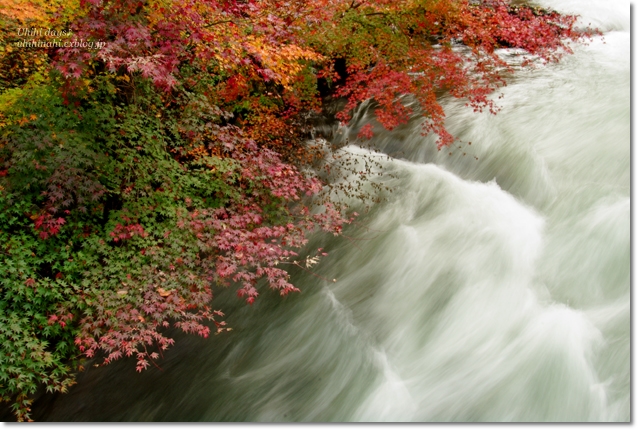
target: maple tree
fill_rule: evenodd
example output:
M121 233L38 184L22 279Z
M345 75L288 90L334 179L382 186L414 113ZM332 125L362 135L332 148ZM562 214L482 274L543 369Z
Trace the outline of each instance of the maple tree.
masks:
M10 402L19 420L29 419L31 397L39 385L58 392L67 390L83 357L102 357L104 364L125 356L135 356L140 371L154 363L173 342L164 330L171 325L202 336L228 331L223 312L212 307L215 286L234 284L238 295L251 305L265 286L283 295L299 291L290 281L284 264L316 263L323 250L305 250L307 232L319 229L338 235L352 219L337 203L315 198L324 185L308 166L315 166L324 152L304 142L312 126L308 113L321 111L325 97L344 99L344 108L336 117L346 123L359 103L373 99L377 122L390 130L417 113L425 117L423 133L437 133L439 147L454 141L444 126L445 113L439 102L442 93L466 100L471 108L497 110L490 95L503 84L511 68L498 53L501 48L522 49L528 56L523 65L554 61L570 51L569 42L592 36L593 29L575 29L576 17L502 0L469 1L463 0L311 0L79 0L63 10L60 2L0 0L0 17L3 21L0 86L0 344L0 399ZM38 49L15 49L16 28L42 26L71 32L69 39L84 43ZM370 125L360 130L361 138L371 137ZM408 94L417 104L404 103Z

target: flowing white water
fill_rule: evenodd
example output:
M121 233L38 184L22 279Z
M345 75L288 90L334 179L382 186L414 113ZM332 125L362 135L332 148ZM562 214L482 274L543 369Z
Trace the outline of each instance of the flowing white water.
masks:
M471 113L454 100L445 101L450 131L465 142L440 152L421 134L417 121L392 132L379 131L372 144L395 158L381 162L390 174L378 179L393 190L386 200L360 219L361 226L346 233L364 240L313 238L313 245L329 248L330 255L316 271L336 284L302 273L294 279L304 292L284 300L264 294L253 307L230 308L228 320L235 329L232 335L206 340L183 338L161 363L165 370L135 375L130 363L122 363L82 376L76 390L41 407L41 420L370 421L628 421L630 417L630 233L629 4L623 1L555 0L541 3L564 12L582 14L582 20L608 32L587 46L580 46L560 63L516 74L505 91L498 116ZM343 149L360 161L370 152L350 145ZM364 124L368 114L362 110L358 124Z

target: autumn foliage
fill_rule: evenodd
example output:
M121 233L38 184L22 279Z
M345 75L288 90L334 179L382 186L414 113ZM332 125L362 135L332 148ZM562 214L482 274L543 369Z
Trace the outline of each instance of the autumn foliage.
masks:
M0 66L0 399L10 402L19 420L29 419L31 397L38 387L64 392L73 382L73 375L86 357L99 357L104 364L125 356L135 356L140 371L155 362L174 341L165 332L171 326L206 337L229 330L213 300L215 288L231 285L242 299L251 305L265 287L284 295L298 291L285 268L304 260L316 262L322 251L305 249L307 233L319 229L336 236L351 219L342 207L314 198L324 185L310 168L321 154L305 143L312 125L308 120L310 112L320 113L325 98L343 98L345 107L336 117L346 123L359 103L373 99L377 121L390 130L416 114L424 116L424 133L437 133L439 147L454 141L444 126L445 114L439 102L442 93L465 100L474 110L498 110L491 96L512 69L501 55L506 48L523 54L522 67L554 61L570 51L569 42L587 38L594 32L575 28L576 18L525 5L512 6L505 0L461 0L298 0L80 0L73 2L0 0L1 39ZM48 35L19 36L19 28L43 28L72 31L56 46L17 48L20 40L51 41ZM371 137L371 127L363 127L359 137ZM408 94L418 103L404 103Z

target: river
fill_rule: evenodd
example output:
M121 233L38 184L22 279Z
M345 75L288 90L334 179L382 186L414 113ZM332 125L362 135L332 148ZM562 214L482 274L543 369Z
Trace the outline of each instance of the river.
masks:
M463 142L438 152L432 139L421 137L418 119L391 132L378 131L370 144L392 158L377 157L387 174L375 179L391 190L346 233L349 238L313 237L311 246L326 248L329 254L315 270L316 274L296 273L293 280L303 291L285 298L265 292L252 307L241 304L232 291L220 293L215 307L224 309L234 331L207 340L182 335L155 368L137 375L130 360L83 372L69 394L40 397L33 406L37 421L630 421L630 21L627 1L593 0L548 0L540 3L564 12L581 14L582 20L606 32L559 63L514 73L499 103L503 110L497 115L471 113L461 102L444 99L449 130ZM369 112L362 108L350 127L340 128L342 136L351 134L368 119ZM350 145L340 149L360 161L371 155L370 150Z

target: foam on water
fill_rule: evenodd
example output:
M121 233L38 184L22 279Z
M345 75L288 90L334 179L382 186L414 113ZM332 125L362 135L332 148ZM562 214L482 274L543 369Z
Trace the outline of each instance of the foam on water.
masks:
M375 339L387 353L390 365L395 371L380 381L360 408L356 419L369 421L397 419L387 408L398 374L417 407L413 414L403 416L405 420L442 421L544 420L551 421L600 419L606 405L606 393L597 376L592 356L602 341L601 334L582 312L553 301L545 286L536 282L536 263L543 250L543 218L531 208L519 202L492 182L486 184L464 181L436 166L393 161L383 167L396 174L387 184L403 191L368 222L371 231L385 231L358 253L353 253L338 263L349 270L333 288L336 296L351 306L360 326L375 334ZM362 289L372 289L376 292L363 303L355 300L363 294ZM362 149L346 148L350 152L365 155Z

